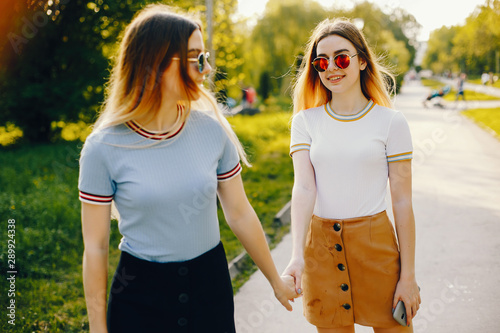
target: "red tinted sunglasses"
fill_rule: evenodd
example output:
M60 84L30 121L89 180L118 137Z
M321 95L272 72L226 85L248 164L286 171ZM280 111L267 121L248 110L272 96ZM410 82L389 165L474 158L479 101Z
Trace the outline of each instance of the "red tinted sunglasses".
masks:
M350 65L351 59L358 55L357 53L351 56L347 54L339 54L334 57L333 58L333 62L335 66L341 69L345 69ZM316 71L321 72L325 72L328 68L330 63L330 59L326 57L320 56L322 57L318 57L313 60L312 64Z

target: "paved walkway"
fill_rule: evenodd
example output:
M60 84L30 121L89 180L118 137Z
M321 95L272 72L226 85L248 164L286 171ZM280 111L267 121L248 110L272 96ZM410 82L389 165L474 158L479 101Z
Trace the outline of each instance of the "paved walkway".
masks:
M422 108L422 102L428 91L416 81L404 87L396 102L396 108L404 113L410 124L414 142L413 181L413 197L417 228L417 276L423 300L420 311L414 322L415 332L436 333L469 333L473 332L490 333L500 332L497 321L500 305L500 142L452 109ZM312 333L317 331L303 318L301 299L296 300L293 312L289 313L275 300L270 287L259 270L252 276L235 297L237 332L244 333ZM271 252L280 272L286 267L291 254L291 238L288 234L279 245ZM373 332L370 328L356 326L356 333Z

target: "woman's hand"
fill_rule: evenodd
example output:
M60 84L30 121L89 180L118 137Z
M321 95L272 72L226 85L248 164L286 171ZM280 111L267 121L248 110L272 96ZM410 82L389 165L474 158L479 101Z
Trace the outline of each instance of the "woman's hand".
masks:
M294 283L295 291L297 295L296 297L300 297L302 294L301 282L303 270L304 270L304 259L302 258L298 258L296 259L292 259L282 274L282 276L289 276L293 277L294 281L293 280Z
M389 163L389 179L391 194L393 211L397 236L400 250L400 256L401 268L400 279L397 285L393 302L394 309L400 299L404 302L407 316L407 325L409 326L417 312L421 301L419 289L415 279L415 220L412 205L412 200L411 161L407 160L391 163Z
M280 280L274 285L273 284L273 289L276 297L280 302L288 311L292 311L292 307L289 302L289 300L293 302L294 298L299 296L295 291L295 287L294 278L289 275L282 275Z
M420 306L421 300L419 288L417 284L415 279L407 279L401 278L398 283L396 289L393 302L393 309L395 309L397 304L399 300L403 301L406 311L407 325L410 326L412 320L415 316Z
M218 195L228 224L233 232L243 245L245 249L270 283L274 291L276 297L285 308L290 311L293 309L288 301L297 297L291 278L282 278L277 271L268 246L262 226L255 212L248 201L244 189L240 174L233 178L227 181L219 182L218 187Z

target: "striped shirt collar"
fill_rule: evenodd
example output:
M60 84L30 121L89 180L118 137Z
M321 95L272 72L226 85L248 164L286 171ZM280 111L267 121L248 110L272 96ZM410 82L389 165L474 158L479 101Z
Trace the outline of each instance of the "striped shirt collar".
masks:
M176 131L161 132L151 131L144 129L140 124L133 120L126 122L127 127L128 127L135 132L144 137L149 139L158 140L164 140L172 138L179 134L184 127L185 121ZM178 114L181 115L184 111L184 107L178 105Z
M375 103L370 98L370 100L366 106L359 112L355 114L351 115L342 115L335 113L335 111L331 108L330 103L326 103L325 106L325 110L329 116L339 121L348 122L358 120L362 118L374 107Z
M179 129L177 129L174 133L173 131L165 132L155 132L149 131L145 129L139 124L133 120L128 122L127 121L126 125L135 132L140 135L146 138L156 140L163 140L172 138L180 133L183 128L185 124L185 123L182 124Z

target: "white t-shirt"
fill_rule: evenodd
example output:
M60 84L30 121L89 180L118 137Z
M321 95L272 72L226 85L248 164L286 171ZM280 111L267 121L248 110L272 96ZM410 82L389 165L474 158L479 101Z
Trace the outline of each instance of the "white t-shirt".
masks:
M406 120L402 113L376 104L371 99L364 109L355 115L344 116L335 113L328 104L322 106L301 111L292 119L290 155L300 150L309 150L311 162L315 172L317 192L314 214L324 218L349 218L373 215L386 209L385 199L388 179L388 163L411 159L413 150L410 131Z

